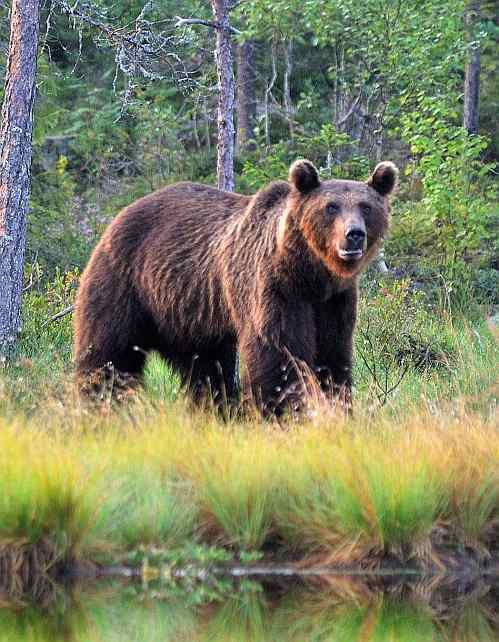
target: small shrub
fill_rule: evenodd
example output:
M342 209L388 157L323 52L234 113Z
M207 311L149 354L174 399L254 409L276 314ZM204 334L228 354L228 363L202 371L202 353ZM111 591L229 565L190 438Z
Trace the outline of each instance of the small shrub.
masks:
M297 135L293 141L282 142L266 147L263 143L258 145L257 150L244 164L242 173L243 178L240 182L240 187L245 191L253 191L260 188L272 180L286 180L290 165L296 158L301 157L307 158L316 164L320 169L321 176L325 179L338 178L365 179L369 172L369 162L367 158L360 156L350 158L346 163L340 163L337 157L339 149L352 143L351 139L345 134L338 131L329 123L322 126L319 132L315 135L303 134Z
M438 318L433 308L427 303L425 293L415 288L410 279L378 281L367 285L367 295L362 299L359 311L359 319L355 343L361 386L372 387L379 401L384 404L388 397L400 384L409 369L425 372L431 369L448 369L452 361L454 350L453 337L448 331L448 324Z
M73 304L79 277L78 270L63 273L57 270L53 279L45 284L43 280L43 272L39 264L28 265L26 276L26 283L29 290L24 293L22 312L22 329L19 339L16 358L4 371L5 378L3 382L8 398L26 408L35 408L49 392L66 394L65 383L71 377L73 336L72 313L67 314L61 318L51 321L53 316Z
M469 134L462 126L456 124L458 116L454 108L445 103L426 96L421 92L417 99L417 110L402 116L401 135L408 142L415 160L406 167L406 173L417 172L421 179L423 190L422 204L413 210L419 225L426 231L425 238L431 245L433 257L440 265L443 272L451 278L459 277L459 273L466 258L487 247L494 251L493 233L497 187L488 184L487 177L496 166L492 163L481 163L481 157L489 143L484 137Z

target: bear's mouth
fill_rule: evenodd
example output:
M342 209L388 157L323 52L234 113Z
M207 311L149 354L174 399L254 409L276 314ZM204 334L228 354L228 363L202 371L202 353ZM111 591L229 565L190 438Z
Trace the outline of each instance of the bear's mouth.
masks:
M351 250L339 249L338 253L341 259L345 261L351 262L358 261L363 255L363 250L359 249Z

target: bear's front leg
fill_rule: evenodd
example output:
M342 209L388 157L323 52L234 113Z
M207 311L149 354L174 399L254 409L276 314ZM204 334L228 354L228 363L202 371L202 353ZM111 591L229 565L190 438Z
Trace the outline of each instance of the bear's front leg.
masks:
M255 335L248 335L242 338L240 348L244 371L243 380L244 398L252 400L263 416L282 416L286 411L297 412L303 409L307 392L307 385L311 377L315 378L313 370L315 351L315 328L297 325L292 333L280 336L274 340Z
M325 303L318 304L315 310L317 330L317 348L316 371L322 386L334 403L339 403L350 413L352 408L352 368L353 334L356 322L357 306L357 286L335 295Z

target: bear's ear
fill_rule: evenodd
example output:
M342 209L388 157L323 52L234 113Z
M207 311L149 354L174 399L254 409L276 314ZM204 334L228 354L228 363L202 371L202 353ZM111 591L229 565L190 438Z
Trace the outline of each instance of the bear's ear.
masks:
M305 194L320 186L320 182L318 172L314 165L310 161L303 159L299 159L292 164L289 171L289 182L299 191Z
M397 184L399 171L397 167L390 161L383 161L378 164L370 178L368 179L367 184L377 191L380 195L385 196L389 195L394 189Z

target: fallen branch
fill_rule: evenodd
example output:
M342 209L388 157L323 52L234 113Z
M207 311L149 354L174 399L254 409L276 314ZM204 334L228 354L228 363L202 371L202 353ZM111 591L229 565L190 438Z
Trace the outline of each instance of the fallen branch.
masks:
M74 304L72 304L62 310L51 317L42 324L42 327L46 326L49 323L58 320L71 313L74 311Z

